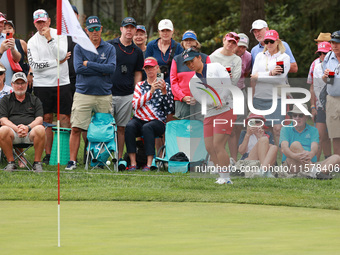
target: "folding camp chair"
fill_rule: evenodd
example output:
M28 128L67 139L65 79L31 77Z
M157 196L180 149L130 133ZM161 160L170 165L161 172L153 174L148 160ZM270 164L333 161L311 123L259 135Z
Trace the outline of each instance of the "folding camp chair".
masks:
M93 170L95 168L101 168L105 167L111 171L110 163L112 162L118 172L118 169L116 165L117 161L118 153L116 148L117 142L117 130L114 119L110 113L95 113L91 120L91 122L88 129L87 136L88 143L87 148L87 155L86 159L85 168L87 171L89 163Z
M165 163L168 163L168 171L172 173L179 172L184 173L188 171L189 167L196 166L204 164L207 162L208 154L205 148L203 132L203 123L198 120L175 120L167 123L165 133L165 144L163 152L163 155L159 155L156 157L156 161L159 167L165 168ZM189 160L188 162L178 161L173 161L169 159L173 156L179 152L183 152L187 156Z

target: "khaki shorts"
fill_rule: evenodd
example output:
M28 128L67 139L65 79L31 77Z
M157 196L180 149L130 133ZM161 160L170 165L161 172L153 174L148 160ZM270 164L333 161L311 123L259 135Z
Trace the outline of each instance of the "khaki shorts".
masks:
M19 137L18 134L19 133L16 133L11 127L12 132L13 130L14 137L13 144L29 144L34 142L30 140L29 135L30 137L30 132L26 135L28 136L23 137Z
M92 113L95 112L110 113L111 106L112 102L112 95L106 95L102 96L81 94L76 92L74 95L73 106L72 104L71 122L71 126L79 128L87 131L89 125L91 121Z
M327 95L326 112L326 121L329 137L329 138L333 139L334 138L340 138L340 97L332 97L334 96Z
M111 112L115 119L117 126L120 126L125 127L131 118L132 116L132 106L133 94L125 96L112 96L112 112Z

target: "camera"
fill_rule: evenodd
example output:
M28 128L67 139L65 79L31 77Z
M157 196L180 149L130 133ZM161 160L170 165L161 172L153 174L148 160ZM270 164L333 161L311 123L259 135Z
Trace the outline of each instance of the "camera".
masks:
M121 65L121 72L122 74L126 74L128 71L128 70L126 65Z

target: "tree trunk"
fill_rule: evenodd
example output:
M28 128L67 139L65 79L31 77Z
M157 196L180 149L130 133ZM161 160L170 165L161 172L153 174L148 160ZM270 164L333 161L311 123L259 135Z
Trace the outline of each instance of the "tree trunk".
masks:
M250 32L250 30L252 26L253 21L257 20L258 19L265 19L264 2L264 0L241 0L241 24L240 31L243 33L247 34L250 40L249 47L249 52L252 47L258 43L255 38Z

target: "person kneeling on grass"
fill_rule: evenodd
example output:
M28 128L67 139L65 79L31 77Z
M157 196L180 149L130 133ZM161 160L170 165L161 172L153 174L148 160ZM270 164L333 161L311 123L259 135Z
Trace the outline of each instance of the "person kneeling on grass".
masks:
M149 171L155 154L155 137L160 136L164 133L165 129L166 116L172 112L173 110L174 103L170 85L162 79L157 79L157 73L160 72L159 66L157 60L152 57L147 57L144 62L144 69L147 76L147 80L137 83L135 88L132 103L134 111L134 116L128 123L125 129L125 141L127 149L127 152L130 158L131 164L128 171L132 171L136 170L136 137L143 136L145 152L147 156L147 164L143 169L143 171Z
M240 154L242 154L241 160L259 160L261 164L258 171L247 177L274 177L268 169L275 164L278 148L274 143L274 138L271 132L263 130L267 128L264 124L266 120L262 115L258 115L251 113L246 120L247 130L242 131L240 137L239 142L239 146L238 150Z
M33 169L36 172L42 172L41 156L45 145L45 129L43 126L43 110L41 101L36 97L26 92L27 88L27 79L25 74L21 72L13 74L12 81L12 85L14 92L3 97L0 101L0 119L2 127L0 129L0 145L7 159L8 164L4 170L7 171L12 171L17 169L14 159L12 150L13 144L33 142L35 150Z
M290 125L282 127L280 135L280 144L283 155L282 160L282 166L287 168L289 174L296 174L300 177L323 179L333 179L329 172L336 169L340 163L340 156L335 154L320 162L316 162L317 157L316 156L318 150L319 138L319 134L317 128L306 124L307 120L307 117L295 104L293 109L287 113L294 119ZM307 110L307 106L303 103L303 107Z

